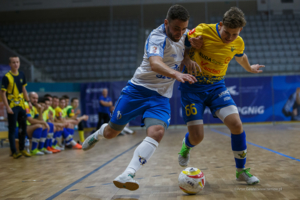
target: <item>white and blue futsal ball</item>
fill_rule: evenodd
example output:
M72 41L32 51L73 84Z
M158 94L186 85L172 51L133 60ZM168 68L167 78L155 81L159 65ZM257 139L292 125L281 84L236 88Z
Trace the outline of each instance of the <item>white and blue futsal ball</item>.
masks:
M203 189L205 185L205 177L203 173L200 169L192 167L188 167L181 172L178 179L179 188L184 192L188 194L196 194L203 190Z

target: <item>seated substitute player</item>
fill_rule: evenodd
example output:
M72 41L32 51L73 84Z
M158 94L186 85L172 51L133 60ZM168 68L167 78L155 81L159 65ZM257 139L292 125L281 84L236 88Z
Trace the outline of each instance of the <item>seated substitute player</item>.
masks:
M106 123L101 126L101 128L87 138L83 144L83 150L87 150L93 147L99 139L103 138L110 139L115 138L123 129L129 121L139 115L143 115L142 125L145 125L147 130L147 136L140 145L136 148L131 161L126 170L113 181L116 187L131 190L135 190L139 188L138 182L133 179L137 171L148 162L156 149L170 123L170 108L169 99L172 95L173 87L175 80L182 82L186 81L192 84L196 82L196 78L189 74L184 74L178 71L180 65L184 57L185 44L188 40L186 35L189 17L188 11L183 7L179 5L173 5L169 10L166 18L163 24L151 32L147 40L145 45L143 61L136 71L133 77L122 91L121 95L117 102L109 124Z
M197 72L196 76L199 81L192 85L184 83L180 83L182 111L183 111L183 117L188 127L188 132L183 140L182 148L179 154L178 160L181 167L187 167L189 160L189 153L190 149L202 141L204 136L203 123L203 113L206 106L208 106L214 116L222 120L226 126L231 130L231 142L237 170L236 173L236 181L245 181L249 184L254 184L259 183L259 179L249 173L249 169L245 169L246 157L247 153L246 136L239 115L237 107L225 85L224 78L230 60L234 57L239 64L247 71L253 73L262 73L260 69L264 65L250 65L247 57L244 53L244 44L243 39L238 35L246 24L243 12L239 8L233 7L225 13L222 21L216 24L200 24L194 30L189 31L188 36L190 38L202 36L203 44L200 50L190 49L189 53L189 57L200 65L202 72ZM188 72L185 68L184 72ZM186 66L188 64L183 62Z
M78 109L79 103L79 102L78 98L75 97L71 99L71 105L67 106L66 109L67 107L66 111L67 119L73 119L77 121L78 123L78 131L80 139L80 142L84 142L84 126L82 120L86 121L88 120L88 116L86 115L84 115L80 117L77 116L80 115L80 110ZM74 113L75 109L77 109L76 113L75 112Z
M30 92L32 93L29 93L29 98L32 105L32 108L30 109L29 105L26 101L25 104L25 108L27 116L27 131L28 137L32 139L32 142L31 155L44 155L45 151L44 150L44 143L46 139L48 130L50 129L48 124L47 123L43 121L42 116L44 109L45 108L38 104L38 94L34 92Z
M78 123L77 122L77 120L70 119L66 120L62 110L65 106L65 100L64 98L60 98L59 101L59 107L58 105L55 109L55 121L57 122L66 124L66 126L64 128L62 133L66 143L67 148L69 146L74 149L82 149L82 146L74 141L73 139L74 129L74 124Z

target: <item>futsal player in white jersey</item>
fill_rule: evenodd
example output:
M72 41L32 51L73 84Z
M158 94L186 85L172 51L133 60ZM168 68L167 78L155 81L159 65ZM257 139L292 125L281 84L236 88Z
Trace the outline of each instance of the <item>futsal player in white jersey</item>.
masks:
M184 58L185 45L187 39L187 29L189 17L188 11L183 7L179 5L174 5L168 10L167 17L162 25L152 31L147 40L145 46L145 51L142 63L137 69L133 77L123 89L117 102L109 124L103 124L100 129L86 139L83 144L83 150L87 150L91 148L102 138L111 139L117 136L123 129L129 121L139 115L143 115L142 126L146 126L147 132L147 136L136 149L132 159L125 171L113 181L116 187L131 190L135 190L139 188L138 182L133 179L136 173L143 165L147 163L157 147L170 123L170 108L169 99L172 95L173 87L175 80L192 84L197 81L195 77L189 74L184 74L178 71L181 63ZM200 49L201 45L195 41L195 48ZM191 64L192 68L196 65Z

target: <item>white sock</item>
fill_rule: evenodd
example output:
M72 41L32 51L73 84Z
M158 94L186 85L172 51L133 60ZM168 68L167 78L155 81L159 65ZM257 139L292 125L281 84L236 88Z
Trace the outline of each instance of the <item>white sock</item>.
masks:
M105 127L109 124L105 123L100 127L101 128L97 131L95 132L97 133L96 136L98 138L95 138L99 140L103 137L105 137L103 135Z
M135 149L132 160L131 161L128 166L124 172L124 173L129 174L127 173L134 174L145 164L149 161L150 157L151 157L158 146L158 142L155 140L149 137L146 137L139 146Z
M73 140L69 142L71 143L69 144L72 144L72 146L75 146L77 143Z
M126 127L124 127L123 131L128 132L126 133L132 134L134 132L132 130Z

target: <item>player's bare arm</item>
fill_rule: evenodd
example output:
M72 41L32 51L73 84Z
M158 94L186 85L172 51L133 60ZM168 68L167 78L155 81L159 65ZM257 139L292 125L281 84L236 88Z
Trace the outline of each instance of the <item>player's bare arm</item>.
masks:
M6 91L5 90L1 90L1 97L3 101L4 105L6 108L8 114L14 114L12 110L8 104L8 102L6 96Z
M190 48L187 48L185 49L184 58L180 66L180 71L182 71L184 65L187 69L188 73L195 76L197 75L197 71L201 72L201 68L200 67L196 62L191 60L189 56L189 54Z
M197 82L197 79L193 76L189 74L184 74L180 72L174 70L169 67L165 64L160 56L153 56L149 58L150 65L152 70L153 71L167 77L176 79L178 81L183 83L187 81L191 84Z
M247 71L251 73L261 73L264 71L259 69L265 67L264 65L254 64L255 65L250 65L248 58L246 54L242 55L244 56L239 57L235 56L236 61Z

